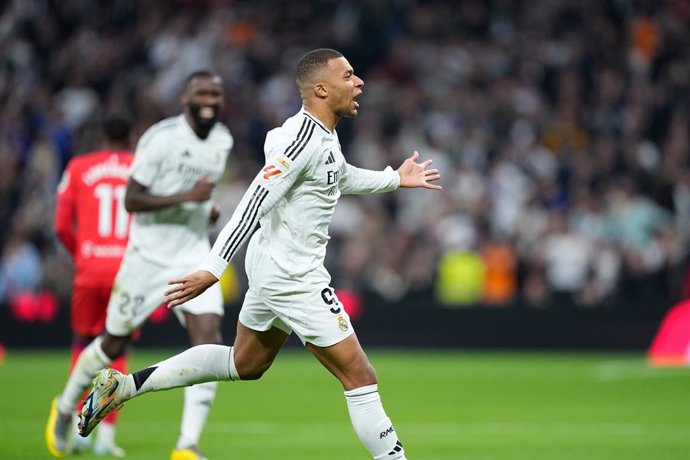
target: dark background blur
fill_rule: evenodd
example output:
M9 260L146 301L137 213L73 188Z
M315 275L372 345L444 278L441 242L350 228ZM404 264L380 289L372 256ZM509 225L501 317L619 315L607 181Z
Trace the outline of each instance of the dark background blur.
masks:
M52 223L57 182L70 156L98 148L100 123L105 114L121 110L133 116L137 138L150 124L180 111L178 95L186 75L203 67L218 71L224 78L227 105L222 117L236 139L228 170L216 193L226 220L263 161L264 134L300 108L293 72L298 58L311 48L331 47L342 51L365 82L358 119L342 121L338 128L345 154L353 165L373 169L399 165L415 149L442 171L444 192L406 191L374 196L342 198L332 224L327 266L365 344L399 346L610 348L646 348L667 309L690 294L690 0L368 1L325 1L13 0L0 5L0 342L10 346L67 345L72 263L55 238ZM187 339L174 319L161 314L144 330L141 345L181 345ZM241 253L224 282L227 303L226 340L230 339L245 285Z

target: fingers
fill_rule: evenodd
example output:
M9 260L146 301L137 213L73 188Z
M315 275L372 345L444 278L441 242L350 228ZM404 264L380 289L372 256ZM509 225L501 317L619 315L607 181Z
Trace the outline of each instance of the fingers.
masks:
M425 183L424 186L425 188L429 189L438 190L442 190L442 186L429 183Z
M183 296L187 295L189 290L188 283L187 279L181 278L183 279L175 279L168 282L168 286L169 285L173 286L171 288L164 292L164 296L165 296L168 303L168 308L173 308L175 300Z
M178 285L164 292L164 296L167 297L174 295L174 294L182 291L186 288L182 285Z
M184 303L194 297L194 290L190 287L180 284L178 284L173 288L164 293L166 300L168 309L174 308Z
M415 150L411 157L409 158L413 161L416 162L419 157L419 155L418 151Z
M173 309L183 304L187 301L192 297L187 296L184 296L180 297L170 298L167 302L167 308L169 309Z

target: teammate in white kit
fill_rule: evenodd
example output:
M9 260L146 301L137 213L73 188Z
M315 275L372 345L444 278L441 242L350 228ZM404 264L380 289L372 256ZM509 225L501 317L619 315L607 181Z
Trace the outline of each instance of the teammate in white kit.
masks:
M390 191L403 187L442 188L431 183L441 178L436 169L427 169L431 161L417 162L417 151L396 170L368 171L349 165L343 157L335 128L340 118L357 116L359 104L354 99L362 93L363 82L340 52L320 48L306 54L297 66L297 84L303 100L303 108L280 127L269 132L265 144L266 165L256 177L197 272L170 282L172 286L166 294L170 308L181 307L215 286L237 249L249 239L258 224L261 228L251 237L246 258L249 287L239 317L234 346L201 345L133 374L125 375L111 369L100 372L94 380L94 388L84 405L79 426L81 435L87 435L105 414L125 401L143 393L211 381L259 379L271 365L291 332L295 332L309 350L342 383L353 428L374 459L405 459L404 448L383 408L378 392L376 373L360 345L347 315L330 284L330 276L323 265L331 216L341 193L357 194Z
M184 275L198 267L198 255L207 253L211 247L208 234L209 224L217 219L219 213L210 200L214 185L224 172L233 139L227 127L217 121L223 104L223 89L220 77L208 71L199 71L189 77L181 97L184 113L164 120L150 127L139 140L124 200L127 210L133 213L129 242L110 297L104 335L96 339L84 350L73 371L59 400L58 406L60 414L71 414L97 371L122 354L131 340L133 332L143 324L153 311L165 301L164 292L170 279ZM215 395L217 381L186 388L180 436L170 460L198 460L204 458L197 445ZM187 328L192 345L222 343L220 327L224 310L220 286L216 285L174 312Z

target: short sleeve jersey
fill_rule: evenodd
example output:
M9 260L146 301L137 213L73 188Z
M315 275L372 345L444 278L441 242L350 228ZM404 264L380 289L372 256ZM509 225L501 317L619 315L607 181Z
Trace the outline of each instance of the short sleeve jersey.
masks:
M260 221L258 247L266 252L287 275L299 277L323 265L329 236L328 229L336 205L341 193L369 193L395 190L399 185L399 175L389 167L384 171L368 171L351 166L345 161L336 131L332 132L303 108L281 126L268 132L264 148L267 163L255 178L229 221L219 235L210 253L201 267L219 277L237 250L249 237Z
M128 152L103 150L75 157L67 165L57 191L56 227L59 234L68 234L76 268L75 283L90 284L111 283L116 274L126 247L130 222L130 216L124 208L124 198L129 171L134 154Z
M148 129L141 138L137 146L131 177L155 195L167 196L190 190L196 182L205 177L215 184L224 173L229 153L233 145L233 139L227 127L217 122L205 139L198 138L182 114L161 121ZM187 202L155 211L134 213L131 230L130 246L138 251L145 259L164 266L194 263L200 255L208 251L210 247L208 228L212 204L210 200L203 202Z

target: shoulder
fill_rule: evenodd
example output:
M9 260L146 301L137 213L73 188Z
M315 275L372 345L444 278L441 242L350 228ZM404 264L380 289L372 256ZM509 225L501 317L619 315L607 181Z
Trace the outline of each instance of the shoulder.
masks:
M266 153L275 155L281 154L291 161L295 161L299 156L310 156L316 151L321 144L324 138L324 131L322 127L304 112L300 112L289 119L281 126L272 130L267 134L265 146Z
M145 148L150 144L167 138L172 131L180 127L180 115L171 117L162 120L154 124L146 130L139 140L138 148Z
M217 122L213 127L213 131L219 135L230 137L232 137L229 128L225 124L221 122Z
M118 163L122 164L129 165L133 162L134 158L134 153L127 151L118 151L114 152L108 152L107 158L111 159L115 159Z
M72 174L77 174L87 168L101 157L101 151L95 151L76 155L69 160L65 168L65 170L70 172Z
M229 144L232 146L233 140L232 134L227 126L221 122L217 122L214 126L212 132L214 139L218 142Z

